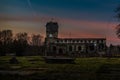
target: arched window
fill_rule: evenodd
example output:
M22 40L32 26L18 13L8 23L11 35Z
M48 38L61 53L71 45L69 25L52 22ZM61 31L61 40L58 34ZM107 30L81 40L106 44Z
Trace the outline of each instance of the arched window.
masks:
M73 50L72 46L69 46L69 51L72 51Z
M90 51L94 51L95 49L94 45L89 45L89 47Z
M81 51L82 50L81 46L78 46L78 51Z

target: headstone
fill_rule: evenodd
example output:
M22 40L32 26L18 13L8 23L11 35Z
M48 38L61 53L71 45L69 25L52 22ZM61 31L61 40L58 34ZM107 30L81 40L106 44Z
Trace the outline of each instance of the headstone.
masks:
M13 57L9 60L10 64L18 64L20 62L15 58L17 57Z

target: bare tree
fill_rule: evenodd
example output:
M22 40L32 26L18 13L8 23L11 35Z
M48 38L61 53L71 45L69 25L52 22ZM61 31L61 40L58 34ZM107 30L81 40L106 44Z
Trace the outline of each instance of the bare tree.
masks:
M31 42L33 46L40 46L41 45L42 37L40 34L35 34L37 35L33 34L32 37L32 42Z
M3 51L2 39L2 31L0 31L0 55L2 55Z
M24 32L25 33L17 33L14 41L14 49L16 53L16 55L21 56L25 55L23 54L25 51L28 45L28 34Z
M24 33L17 33L16 36L16 40L24 40L24 41L28 39L28 35L25 31Z
M116 30L116 34L118 37L119 39L120 37L120 23L118 26L117 24Z
M118 13L116 15L119 20L120 20L120 5L116 8L115 12Z
M12 30L4 30L0 32L0 40L5 44L6 44L10 42L11 42L13 34L12 35Z
M1 47L0 53L2 53L4 55L7 53L11 52L12 43L13 39L13 35L12 30L2 30L4 31L0 31L0 49Z
M116 11L116 16L118 19L119 22L120 20L120 5L116 8L115 13ZM118 24L116 28L116 34L118 37L119 39L120 37L120 24Z

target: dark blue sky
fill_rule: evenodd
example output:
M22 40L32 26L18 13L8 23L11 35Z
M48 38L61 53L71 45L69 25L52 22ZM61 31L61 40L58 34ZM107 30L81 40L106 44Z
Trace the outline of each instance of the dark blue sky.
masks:
M64 17L68 18L83 19L97 20L100 20L105 21L103 20L108 20L109 18L114 16L114 9L118 6L116 5L120 4L120 0L30 0L32 6L34 10L37 14L41 14L51 16L61 17L66 18ZM30 13L32 11L28 4L28 0L1 0L0 3L2 9L4 9L0 12L5 13L6 13L6 12L13 15L19 14L20 15L26 15L24 14L28 15L28 14L29 12L29 16L30 15L29 11ZM11 9L8 10L8 8L10 8L11 6Z

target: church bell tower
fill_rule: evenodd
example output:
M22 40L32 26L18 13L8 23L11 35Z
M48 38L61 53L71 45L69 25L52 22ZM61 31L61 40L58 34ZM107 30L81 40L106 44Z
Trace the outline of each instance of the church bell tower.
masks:
M56 38L57 40L58 36L58 29L59 27L57 22L49 21L51 22L47 22L46 27L46 35L45 42L47 43L51 43L55 41Z

